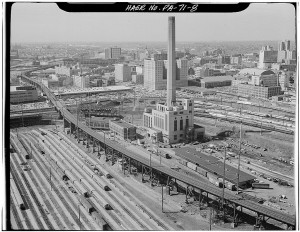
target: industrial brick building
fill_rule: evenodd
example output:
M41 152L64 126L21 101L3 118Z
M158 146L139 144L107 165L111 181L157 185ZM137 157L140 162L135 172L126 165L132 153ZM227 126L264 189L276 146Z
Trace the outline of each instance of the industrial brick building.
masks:
M136 127L131 124L128 123L120 120L110 120L109 123L109 127L111 131L115 133L116 136L120 136L123 139L136 140Z
M205 77L200 80L201 84L201 87L206 88L210 88L226 86L231 86L232 82L233 79L234 81L234 77L230 76L212 76L208 77Z
M281 87L279 86L273 86L269 87L261 86L257 86L246 84L237 84L238 95L254 97L255 98L270 98L273 96L281 95L282 94Z

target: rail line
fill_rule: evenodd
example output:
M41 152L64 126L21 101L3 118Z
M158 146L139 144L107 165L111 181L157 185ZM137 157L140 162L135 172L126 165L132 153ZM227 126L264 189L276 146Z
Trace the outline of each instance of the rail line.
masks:
M35 218L36 222L38 226L39 227L35 229L45 229L42 222L41 222L39 217L33 205L33 204L29 198L28 196L28 201L27 201L29 208L30 210L31 208L32 213ZM25 190L24 186L21 179L20 180L16 173L17 172L15 166L15 161L13 157L13 162L11 162L11 164L10 168L14 179L17 180L16 183L16 184L21 186L21 188ZM25 182L25 185L27 186L30 196L31 194L35 201L35 199L32 194L33 193L32 189L31 189L26 185L29 183ZM24 177L22 174L21 176L24 178ZM27 194L26 194L27 196L29 195ZM33 227L28 227L31 228Z
M251 126L268 130L272 131L281 132L281 133L294 135L294 131L290 130L283 129L273 126L268 126L264 124L250 122L244 119L235 119L226 117L220 117L207 114L196 113L194 118L196 122L199 121L199 116L202 117L215 119L219 119L225 121L233 122L237 123L241 123L241 121L243 125L246 125Z
M145 229L146 227L140 222L139 221L133 213L131 212L123 205L125 203L121 203L114 194L115 193L108 191L110 192L105 192L109 195L106 197L110 200L108 201L113 202L113 205L117 206L115 209L116 213L123 215L121 211L120 213L118 208L120 207L120 209L126 212L131 220L134 220L141 228L138 229ZM76 169L76 164L72 162L71 161L70 163L71 159L68 166L70 165ZM88 181L89 183L89 184L93 185L92 187L96 186L95 185L94 182ZM59 145L63 150L66 148L63 144ZM82 175L83 172L78 170L76 170L80 172L79 175ZM81 165L85 165L83 161L81 161ZM80 177L86 177L87 173ZM76 155L76 152L72 153ZM89 180L89 178L84 178L88 180ZM51 137L47 138L50 139L50 138ZM54 145L55 146L59 144ZM127 228L130 229L130 228L131 227ZM133 229L132 226L131 229ZM113 198L111 199L108 198ZM78 176L77 177L78 179Z
M45 203L50 210L54 211L58 209L53 210L55 206L52 206L48 201L47 197L44 197L43 199ZM61 224L65 224L63 223L62 223L56 215L55 213L54 216L54 221L58 224L62 225L66 230L67 228L67 227ZM43 177L43 180L37 180L41 183L45 185L45 183L48 183L49 181L48 182L43 174L40 176ZM61 212L59 214L63 217L65 221L69 221L67 216ZM32 147L33 153L34 155L38 156L38 151L34 148L36 147ZM37 171L36 168L33 164L32 169L35 170L37 174L39 170L39 173L41 169L37 169ZM24 137L25 141L27 141L27 147L28 149L28 144L31 143L27 140L28 139ZM55 179L55 173L52 174L52 179ZM46 190L46 196L49 192L50 194L49 190ZM36 161L35 156L31 158L35 161ZM36 162L34 163L39 163L40 161ZM51 184L52 186L53 184L53 180ZM48 189L47 186L45 189ZM41 161L41 162L45 163L42 161ZM82 216L83 218L85 217L83 216ZM23 137L22 134L21 136ZM42 187L44 188L44 186ZM52 195L51 193L50 195ZM57 179L56 180L57 182ZM51 199L50 200L51 202Z
M169 230L170 228L166 226L161 222L140 203L139 202L135 205L140 209L151 219L159 226L163 229L165 230ZM108 186L111 188L112 186L116 186L114 187L119 189L115 191L117 192L118 190L123 192L125 194L129 197L131 201L136 201L138 200L126 191L124 190L123 186L118 183L118 182L112 179L109 179L109 181L112 185ZM72 143L71 140L64 135L63 134L59 134L60 138L62 138L68 145L71 150L72 148L72 147L70 143ZM88 156L96 163L98 163L97 159L92 155L87 153L87 157ZM108 181L104 180L102 181L106 182ZM90 166L89 168L91 169Z
M54 191L57 195L59 199L63 204L67 211L70 215L73 221L75 222L79 229L83 227L82 226L78 221L78 219L77 215L75 215L74 211L70 205L66 200L64 196L66 196L69 194L65 191L63 192L65 193L63 197L63 195L59 190L54 184L53 181L51 184ZM41 163L45 164L44 163L40 158L38 155L34 157L38 157L38 162L36 162L37 165L39 169L42 173L46 180L50 183L50 181L51 181L46 172L46 167L41 165ZM73 204L73 208L76 208L76 205L69 199L70 203ZM65 214L65 218L68 218L67 214L66 216ZM55 171L53 174L54 177L55 173ZM60 188L63 190L64 190L64 188ZM67 221L71 222L69 219ZM75 229L74 227L73 229ZM83 229L85 229L84 227Z

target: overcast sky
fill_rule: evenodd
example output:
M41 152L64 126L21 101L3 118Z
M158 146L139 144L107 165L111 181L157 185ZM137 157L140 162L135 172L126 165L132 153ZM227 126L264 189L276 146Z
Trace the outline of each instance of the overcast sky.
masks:
M293 6L285 3L275 4L260 3L252 4L244 11L237 13L157 13L70 13L60 10L56 4L52 3L17 3L12 6L11 23L11 38L13 43L18 42L76 42L80 41L93 42L121 42L166 41L167 37L167 17L173 14L176 18L176 39L178 42L183 41L229 41L274 40L295 39L295 11Z

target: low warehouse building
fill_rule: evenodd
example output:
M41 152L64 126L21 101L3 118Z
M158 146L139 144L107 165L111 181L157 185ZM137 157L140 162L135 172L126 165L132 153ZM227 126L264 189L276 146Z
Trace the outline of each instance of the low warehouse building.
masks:
M174 149L174 151L175 155L180 157L188 161L205 170L209 173L218 176L219 178L223 178L224 170L224 163L218 159L214 157L206 155L198 151L196 151L196 149L186 147L184 148L180 148ZM237 184L238 178L238 170L235 168L229 165L225 165L225 180L230 182L234 184ZM255 177L240 170L239 175L239 187L247 187L251 185L254 181Z
M235 78L231 76L208 76L210 77L205 77L201 79L200 78L201 86L201 87L208 88L220 87L225 86L231 86L232 84L232 80L236 79Z

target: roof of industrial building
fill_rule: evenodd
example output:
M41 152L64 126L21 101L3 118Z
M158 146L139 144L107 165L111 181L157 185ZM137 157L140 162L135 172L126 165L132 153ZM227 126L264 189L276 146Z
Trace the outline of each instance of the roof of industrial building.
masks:
M226 76L214 76L204 77L201 79L199 80L202 82L212 82L225 81L229 81L234 80L234 77L230 76L232 75L228 75Z
M117 124L122 127L125 128L131 128L135 127L135 126L124 121L120 120L110 120L111 123L113 123Z
M223 176L224 168L224 163L215 157L206 155L195 149L187 147L183 147L185 148L180 148L174 149L176 155L185 159L188 161L198 165L209 172L218 176L221 177ZM235 168L229 165L225 164L225 179L233 183L237 183L237 176L238 170ZM240 183L250 181L254 179L255 179L255 177L242 171L240 171L239 181Z
M216 91L212 89L202 88L204 87L192 86L188 86L186 87L181 87L181 89L193 91L200 92L216 92Z
M240 70L239 74L243 74L258 75L266 75L275 74L272 70L268 70L256 68L247 68Z
M87 88L83 89L79 88L65 89L64 92L59 92L59 95L71 95L89 93L103 93L110 92L127 91L131 91L132 89L131 87L119 86L110 86L106 87L99 87ZM56 95L58 95L58 92L56 91L53 93Z

